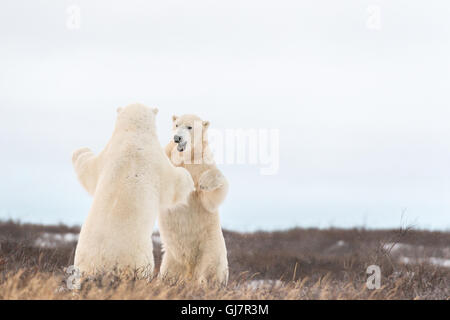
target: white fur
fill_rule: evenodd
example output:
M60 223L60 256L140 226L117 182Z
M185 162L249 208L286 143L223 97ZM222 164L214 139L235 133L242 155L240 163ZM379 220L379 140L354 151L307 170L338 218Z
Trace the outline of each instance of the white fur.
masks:
M93 202L86 221L82 227L75 255L75 265L84 273L92 274L97 272L124 271L138 272L139 275L146 277L151 276L154 266L153 249L151 235L157 214L162 209L185 203L190 192L194 190L193 182L188 172L180 168L176 168L169 162L160 145L156 134L155 117L157 110L138 104L134 104L119 109L115 129L105 149L97 157L86 147L73 152L73 165L80 182L93 197Z
M192 136L184 138L190 143L196 140L184 152L178 152L175 143L171 142L166 148L166 153L175 164L185 168L190 172L197 190L191 193L187 204L166 210L161 210L158 219L159 227L164 253L160 273L160 277L166 281L192 279L202 284L207 282L225 285L228 279L228 264L226 247L221 228L218 208L225 198L228 190L228 185L225 178L214 163L207 144L206 131L209 124L192 115L186 115L179 118L174 116L174 134L181 133L179 128L185 132L185 127L200 128L200 132L196 132L198 140L193 135L193 130L189 130ZM195 164L191 161L186 161L186 152L191 160L197 152L203 163Z

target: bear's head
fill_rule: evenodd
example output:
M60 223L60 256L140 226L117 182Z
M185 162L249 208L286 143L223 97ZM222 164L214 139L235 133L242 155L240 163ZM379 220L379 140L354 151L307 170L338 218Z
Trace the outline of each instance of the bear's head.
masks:
M155 130L155 117L158 112L158 108L151 108L141 104L137 103L123 107L119 107L117 111L116 130L131 131L144 131Z
M204 121L197 116L193 115L189 115L177 116L174 115L172 118L173 122L173 140L177 145L177 151L182 152L188 149L194 151L201 151L204 147L207 141L207 137L206 133L209 126L209 121Z

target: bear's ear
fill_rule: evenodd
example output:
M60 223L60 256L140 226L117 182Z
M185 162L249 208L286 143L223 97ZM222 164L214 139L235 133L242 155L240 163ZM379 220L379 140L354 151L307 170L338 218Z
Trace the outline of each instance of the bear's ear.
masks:
M178 118L178 116L174 115L172 117L173 122L177 120Z
M209 127L210 123L209 121L203 121L202 124L203 124L203 128L207 129Z
M121 113L123 109L122 107L118 107L116 110L117 114Z
M153 108L152 110L155 115L158 114L159 110L158 108Z

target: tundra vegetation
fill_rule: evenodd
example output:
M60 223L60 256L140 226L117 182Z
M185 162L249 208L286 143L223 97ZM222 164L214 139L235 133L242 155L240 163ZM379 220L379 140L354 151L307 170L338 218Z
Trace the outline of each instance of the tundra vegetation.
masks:
M11 221L0 222L0 299L450 299L450 232L436 232L403 228L395 230L369 230L364 228L346 229L307 229L297 228L285 231L242 233L223 230L228 251L230 278L227 288L201 287L191 283L161 284L157 278L147 281L112 273L89 279L80 279L79 290L70 290L66 284L73 278L66 268L72 265L79 227L60 225L49 226L28 224ZM379 266L381 271L380 289L369 289L366 283L371 274L366 273L370 265ZM160 238L156 232L153 236L156 269L157 273L161 262Z

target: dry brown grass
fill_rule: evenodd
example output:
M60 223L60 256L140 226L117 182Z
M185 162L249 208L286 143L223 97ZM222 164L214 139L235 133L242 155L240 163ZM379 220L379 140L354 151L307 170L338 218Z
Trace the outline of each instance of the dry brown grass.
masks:
M147 281L107 275L91 280L84 280L79 291L68 290L64 282L68 276L63 269L72 264L76 242L59 242L46 247L38 246L36 240L46 234L78 233L78 227L29 225L9 221L0 223L0 299L450 299L450 268L432 264L430 258L448 260L450 256L450 233L407 230L394 230L372 231L361 229L344 230L340 229L295 229L277 232L240 233L224 231L227 245L230 268L230 282L226 288L202 288L191 284L165 285L155 280ZM379 265L382 271L381 288L377 290L366 289L366 268L373 264ZM160 245L155 242L155 253L157 270L160 262ZM418 263L403 264L401 259L406 257Z

